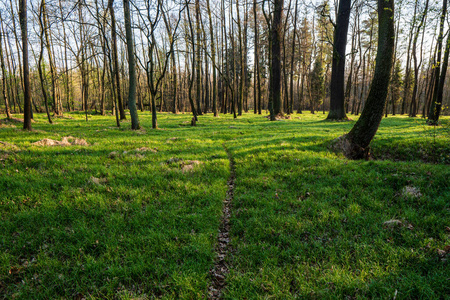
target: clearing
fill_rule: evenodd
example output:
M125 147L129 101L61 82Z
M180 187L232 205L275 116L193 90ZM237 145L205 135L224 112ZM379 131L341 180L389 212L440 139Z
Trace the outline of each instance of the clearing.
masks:
M23 132L18 125L0 126L0 298L42 298L196 299L208 297L214 277L212 269L221 265L216 253L225 258L227 269L221 293L224 299L261 298L290 299L297 298L446 298L450 293L450 118L444 117L440 127L426 127L424 120L405 117L389 117L383 120L372 144L374 161L350 161L328 150L327 146L331 140L349 131L354 122L326 122L323 114L294 114L291 119L272 122L260 115L246 114L234 121L231 115L200 116L196 127L189 126L190 114L158 114L159 130L151 130L151 114L140 113L141 124L145 130L131 131L129 120L116 129L113 116L90 115L90 121L85 123L83 113L71 113L71 118L55 119L55 125L46 124L44 115L37 115L33 133ZM228 226L229 234L220 236L230 179L233 179L233 195ZM223 254L217 244L219 238L229 239ZM230 177L230 161L226 149L234 161L235 175Z

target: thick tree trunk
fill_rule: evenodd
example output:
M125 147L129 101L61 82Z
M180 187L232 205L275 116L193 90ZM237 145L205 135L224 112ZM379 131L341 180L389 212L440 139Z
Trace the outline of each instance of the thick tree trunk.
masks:
M351 7L351 0L340 0L339 4L337 21L334 34L334 41L332 65L332 71L330 88L331 92L330 97L330 110L327 119L330 120L340 120L347 119L345 108L345 91L344 93L345 68L347 37Z
M271 58L270 79L269 100L270 120L275 120L275 116L282 113L281 100L281 48L280 48L282 33L282 15L284 0L274 0L273 3L274 4L273 11L273 17L270 36L271 36Z
M360 118L349 133L337 139L335 146L339 149L343 151L345 156L351 159L358 159L367 158L369 153L369 145L376 133L382 118L388 90L393 60L393 55L395 43L394 18L394 0L378 0L378 22L379 26L378 47L376 59L376 65L371 87L366 103Z

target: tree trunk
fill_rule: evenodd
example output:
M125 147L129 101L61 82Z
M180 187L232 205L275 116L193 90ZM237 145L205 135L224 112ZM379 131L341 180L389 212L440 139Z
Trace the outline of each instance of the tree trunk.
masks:
M378 47L376 59L376 65L371 87L365 106L359 119L350 132L342 137L335 142L338 149L343 150L345 156L351 159L358 159L367 158L369 154L369 145L376 133L382 118L388 90L393 61L393 54L395 45L394 16L394 0L378 0L378 22L379 26L378 41Z
M32 130L31 121L31 95L29 75L28 54L28 42L27 19L27 0L19 0L19 18L22 35L22 50L23 68L24 90L24 124L23 129L31 131Z
M38 70L41 88L42 94L48 120L50 124L52 124L52 120L50 116L48 105L48 100L46 82L45 77L44 79L45 70L43 70L42 62L44 53L44 46L45 24L43 20L43 8L41 4L39 14L40 34L40 50L38 64Z
M270 79L269 100L270 120L275 120L275 116L282 113L281 104L281 50L280 48L282 32L282 15L284 0L274 0L273 17L270 36L271 36L271 58Z
M413 38L414 24L416 22L411 22L411 27L409 35L407 52L407 56L405 74L404 87L402 103L401 110L401 115L406 114L407 99L409 95L410 83L409 81L410 77L410 62L411 46ZM418 2L419 1L415 1L415 5L413 17L415 18L417 10Z
M11 117L7 94L6 92L7 86L6 79L7 77L6 70L4 62L3 49L2 35L0 33L0 60L2 75L2 95L4 99L5 105L5 109L7 118L10 119ZM0 15L0 20L1 18L1 13Z
M235 0L236 9L237 15L238 35L239 41L239 58L240 72L239 91L237 104L238 108L238 115L241 116L242 114L243 108L245 77L244 61L243 40L242 29L240 15L239 0ZM236 65L235 68L236 70Z
M196 56L196 93L197 111L198 115L202 115L201 96L201 65L202 67L201 60L201 19L200 4L199 0L195 0L196 23L196 45L197 49Z
M112 51L114 71L115 86L117 90L117 102L118 108L120 115L120 120L125 120L126 118L121 92L120 78L118 58L117 40L116 33L116 25L115 14L113 5L115 0L108 0L108 7L110 12L111 20L111 31L112 47Z
M261 105L261 83L260 76L259 55L259 45L258 47L259 39L259 30L257 22L257 0L253 0L253 7L254 19L255 31L254 44L255 50L254 48L255 55L254 53L255 59L255 67L256 71L254 76L256 77L257 89L257 97L255 100L255 112L256 110L256 106L257 104L257 108L258 114L262 114Z
M291 66L289 80L290 78L290 93L288 109L288 113L293 113L294 93L294 65L295 51L295 47L297 24L298 4L298 0L295 1L294 19L293 30L292 38L291 59L291 63L290 61Z
M127 50L128 58L129 82L128 107L130 111L131 123L131 129L136 130L140 128L139 120L137 112L136 101L136 91L137 87L136 76L135 63L134 44L131 23L130 5L129 0L123 0L125 25L126 37Z
M346 52L347 38L351 5L351 0L340 0L339 2L338 15L334 35L334 42L332 64L332 71L330 88L331 92L330 99L330 110L327 119L330 120L343 120L347 119L345 108L345 94L344 89Z
M187 10L187 14L190 32L192 43L192 74L189 79L189 83L188 96L194 120L198 122L197 112L194 101L192 95L193 82L194 82L196 67L196 53L194 37L194 31L190 15L190 10L188 6ZM200 110L200 107L197 108ZM186 5L188 5L187 2Z
M417 41L427 13L429 0L427 0L425 4L425 7L419 24L416 30L413 41L412 51L414 66L414 82L410 109L409 116L412 117L416 117L417 96L418 86L418 81L420 64L418 64L417 57Z
M210 44L211 50L211 56L213 76L212 87L212 110L215 117L219 116L218 115L217 106L217 85L216 64L216 57L215 40L212 20L210 6L210 0L206 0L207 7L209 20L210 28L211 46Z
M51 91L53 111L56 115L59 115L58 104L57 106L56 97L56 72L54 64L52 49L51 49L49 21L48 22L47 11L45 0L42 0L41 7L42 11L43 23L44 29L43 27L45 37L47 53L49 61L50 72L51 76L51 85L52 89ZM80 24L80 26L84 26L82 25Z

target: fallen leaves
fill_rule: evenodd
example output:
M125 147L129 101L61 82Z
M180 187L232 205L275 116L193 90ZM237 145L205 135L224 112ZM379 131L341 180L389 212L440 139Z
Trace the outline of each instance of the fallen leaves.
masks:
M18 148L16 145L6 142L0 141L0 149L5 150L19 150L19 146Z
M86 140L73 137L74 136L66 136L68 137L63 137L61 141L59 141L51 139L46 138L36 142L32 143L32 145L39 146L64 146L62 147L76 145L83 146L87 146L89 145Z
M149 152L156 153L158 152L157 148L150 148L146 147L143 147L135 149L136 152Z
M201 164L201 162L197 160L188 160L184 162L183 161L181 168L181 169L183 173L192 171L194 170L194 166L197 165Z
M392 220L385 221L383 224L384 227L387 228L401 227L403 225L402 221L395 219L390 219Z
M89 180L90 183L97 185L101 185L107 183L108 180L105 178L98 178L91 176Z
M171 157L170 159L166 160L166 162L165 163L169 165L172 164L178 164L178 167L182 169L181 170L183 173L190 172L194 170L194 166L204 163L198 160L185 160L181 158L175 157Z
M412 186L405 186L402 190L402 195L405 197L415 198L419 198L423 196L422 195L419 188Z

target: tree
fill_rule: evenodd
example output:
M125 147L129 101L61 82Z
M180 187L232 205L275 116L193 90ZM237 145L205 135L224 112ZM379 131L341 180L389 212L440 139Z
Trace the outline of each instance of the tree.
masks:
M274 121L277 115L282 113L281 98L281 48L280 48L282 33L283 26L282 21L282 15L284 0L273 0L273 15L271 27L270 38L271 57L270 68L269 98L270 120Z
M349 133L335 140L335 148L341 150L347 158L354 159L358 159L367 158L369 154L369 145L376 133L382 118L388 90L393 61L393 55L395 44L394 17L394 0L378 0L378 22L379 26L378 41L378 47L376 59L376 65L371 87L367 99L366 104L359 119Z
M428 11L429 0L426 0L425 6L422 14L421 19L414 35L412 53L414 65L414 75L413 90L412 94L410 110L409 115L411 117L416 117L417 107L417 96L419 76L419 69L422 62L421 60L418 64L417 53L417 43L421 28L424 24ZM423 42L423 38L421 48L422 50Z
M255 62L254 67L254 104L254 113L262 114L261 113L261 81L259 59L259 52L260 50L258 45L259 37L259 31L257 19L257 1L253 0L254 29L255 30L254 37L254 58Z
M38 16L40 27L40 47L38 63L38 70L41 88L43 99L48 120L51 125L52 121L49 111L48 104L48 99L46 83L45 72L45 68L43 62L44 48L45 40L44 42L45 28L45 22L44 13L45 3L46 2L42 1L39 10L39 18Z
M317 106L323 103L324 93L324 82L325 78L322 59L319 57L317 57L312 71L310 75L310 110L313 115Z
M43 32L45 37L45 43L48 57L49 61L49 65L51 77L51 95L52 101L53 111L56 115L60 114L58 107L56 93L56 79L57 75L56 72L56 68L54 65L54 60L52 51L52 47L50 39L50 23L48 19L47 10L47 6L45 0L42 0L41 5L41 12L43 28Z
M131 121L131 127L134 131L140 128L140 127L136 104L136 93L137 85L136 76L135 63L134 44L131 24L131 20L130 7L129 0L123 0L124 10L125 27L126 33L126 39L128 59L129 75L129 83L128 106L130 111Z
M198 115L202 115L201 98L201 42L201 19L200 2L199 0L195 0L195 5L196 27L196 45L197 49L196 56L196 95L197 109L197 113Z
M23 129L31 131L32 130L31 121L31 95L29 74L28 55L28 42L27 19L27 0L19 0L19 20L21 29L22 37L22 49L23 69L24 91L24 124Z
M239 43L239 54L240 76L239 86L238 103L238 115L240 116L242 115L244 99L244 88L246 81L245 75L244 58L245 60L244 53L243 38L241 22L240 13L239 0L235 0L237 16L238 33Z
M435 84L434 91L428 118L428 123L431 125L437 125L439 118L442 105L443 95L443 91L449 58L450 36L447 39L444 57L441 70L441 56L443 36L443 30L445 19L447 12L447 0L443 0L442 13L440 21L440 30L438 38L438 45L437 62L435 68ZM440 70L442 74L439 74Z
M213 23L211 15L210 2L209 0L206 1L207 7L210 29L211 46L210 44L211 50L211 55L213 74L213 80L212 85L213 89L212 94L212 108L214 116L216 117L218 116L217 103L217 83L216 62L216 50L214 32L213 27Z
M192 91L194 80L196 69L196 56L194 36L194 31L190 14L190 9L188 6L187 11L187 15L189 28L189 32L191 37L192 47L192 74L189 78L189 83L188 96L194 121L198 121L198 116L194 101L192 97ZM189 4L189 0L186 0L186 6L190 5ZM200 107L197 108L200 110Z
M291 64L290 68L290 92L288 109L288 113L293 113L294 97L294 64L296 40L297 30L297 26L298 4L298 0L296 0L295 3L294 16L294 20L292 38L291 60L290 63Z
M391 87L391 96L392 114L395 115L396 113L396 105L400 100L400 93L402 85L403 85L402 76L401 64L399 60L397 60L395 64L394 68L390 85Z
M114 73L113 76L116 82L115 87L117 90L116 94L117 98L117 104L120 115L120 120L125 120L126 117L122 100L120 80L119 66L118 59L117 39L116 34L116 24L114 6L114 0L108 0L108 7L110 12L111 20L111 30L112 48L113 64L114 68L113 69Z
M6 92L7 88L6 77L7 79L7 74L4 61L3 50L2 43L3 45L2 38L2 34L0 34L0 60L2 75L2 95L4 99L7 118L10 119L11 117L10 111L7 94ZM1 17L1 12L0 14L0 20L3 24L3 20Z
M338 15L335 28L334 35L333 55L332 62L332 71L330 87L331 92L330 97L330 110L327 119L330 120L340 120L347 119L345 108L344 77L345 79L345 52L347 41L347 37L351 5L351 0L340 0L339 3Z

